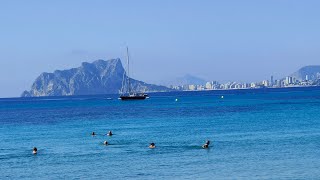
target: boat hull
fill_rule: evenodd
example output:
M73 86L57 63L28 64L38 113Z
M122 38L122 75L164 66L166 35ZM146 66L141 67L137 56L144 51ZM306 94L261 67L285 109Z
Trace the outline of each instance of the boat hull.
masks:
M146 99L146 96L120 96L120 99L123 100L142 100Z

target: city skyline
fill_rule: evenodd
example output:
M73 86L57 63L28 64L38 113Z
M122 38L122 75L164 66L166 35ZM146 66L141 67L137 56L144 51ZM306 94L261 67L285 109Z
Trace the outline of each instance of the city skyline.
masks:
M168 0L159 2L139 1L95 1L91 2L81 1L62 1L46 2L34 0L26 2L11 1L3 2L0 8L1 26L0 41L0 97L18 97L22 91L29 88L36 77L43 72L52 72L57 69L66 69L77 67L83 62L91 62L98 59L125 58L125 48L128 44L130 49L132 77L146 82L158 84L162 81L181 76L188 73L206 79L213 79L221 82L236 81L250 82L268 78L271 74L276 78L281 78L287 76L306 65L317 65L320 57L318 50L320 46L320 23L317 19L320 15L318 9L320 2L315 0L305 2L284 0L280 1L273 0L265 2L259 2L251 0L241 1L206 1L198 2L177 0L173 2Z
M270 76L270 80L266 79L254 82L236 82L234 81L221 83L217 81L208 81L204 84L195 83L197 84L192 83L181 85L170 85L169 87L176 90L185 91L191 91L214 90L222 90L243 89L247 89L270 88L277 88L298 87L319 86L320 84L320 69L318 73L314 76L305 75L305 77L301 79L293 76L287 76L283 78L279 79L274 79L273 75Z

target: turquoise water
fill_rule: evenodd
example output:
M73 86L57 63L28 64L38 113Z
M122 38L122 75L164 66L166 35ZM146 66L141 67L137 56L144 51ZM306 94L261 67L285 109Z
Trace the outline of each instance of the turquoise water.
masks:
M0 99L0 179L123 179L320 179L320 88L306 88L304 89L265 90L197 92L165 93L152 94L150 99L143 101L119 101L115 95L48 98L12 99ZM202 149L201 146L208 138L212 143L209 149ZM32 149L35 145L38 149L38 155L32 155ZM149 149L148 144L155 141L156 149ZM105 135L110 129L115 135L111 137ZM91 131L97 132L95 138L90 135ZM105 140L109 142L109 146L102 145ZM107 100L108 96L115 99Z

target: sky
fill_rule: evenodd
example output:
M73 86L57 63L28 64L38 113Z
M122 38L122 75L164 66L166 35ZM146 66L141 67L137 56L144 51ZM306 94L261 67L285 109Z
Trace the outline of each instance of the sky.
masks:
M320 1L316 0L222 0L163 0L159 1L145 0L89 0L57 0L53 1L33 0L0 1L0 97L17 97L25 90L29 90L34 80L43 72L52 72L58 69L67 69L80 66L82 62L90 62L99 59L125 58L125 48L129 46L131 61L130 71L133 78L151 83L157 83L180 77L186 74L191 74L208 80L248 82L266 80L272 75L276 78L281 78L290 74L306 65L320 65L320 10Z

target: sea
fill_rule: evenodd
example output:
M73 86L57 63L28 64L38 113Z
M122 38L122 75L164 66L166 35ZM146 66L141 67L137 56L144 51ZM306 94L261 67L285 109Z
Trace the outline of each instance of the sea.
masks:
M149 99L137 101L120 101L117 95L79 96L57 97L25 98L6 98L0 99L0 179L320 179L320 87L315 87L303 88L265 89L214 91L151 93ZM209 148L205 150L201 147L207 139L211 141ZM147 148L152 141L157 146L153 149ZM37 147L38 151L36 155L31 154L33 147ZM111 129L113 136L106 135ZM104 146L103 141L107 141L110 145ZM96 135L92 136L93 131Z

